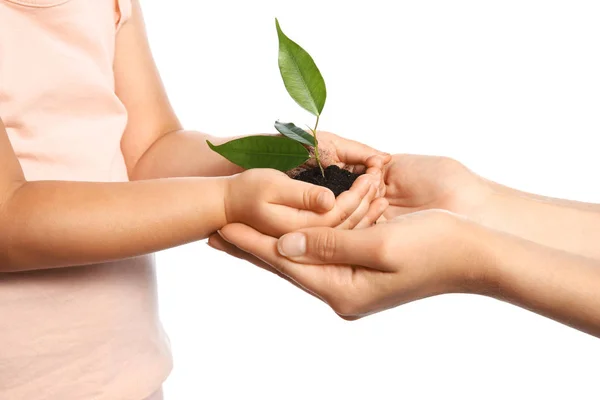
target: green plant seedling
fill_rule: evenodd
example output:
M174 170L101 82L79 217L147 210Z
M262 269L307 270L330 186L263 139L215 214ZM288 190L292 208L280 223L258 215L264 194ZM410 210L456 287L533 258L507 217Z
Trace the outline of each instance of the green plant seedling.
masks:
M285 35L276 18L276 27L279 43L278 65L284 85L288 93L296 103L316 117L314 128L310 130L311 134L291 123L275 122L275 128L284 137L262 136L252 136L234 140L217 146L207 141L210 148L232 162L246 169L257 168L270 168L287 171L305 163L310 157L309 153L305 146L314 148L315 158L323 176L325 175L320 158L317 135L319 120L325 104L327 94L324 80L312 57L301 47Z

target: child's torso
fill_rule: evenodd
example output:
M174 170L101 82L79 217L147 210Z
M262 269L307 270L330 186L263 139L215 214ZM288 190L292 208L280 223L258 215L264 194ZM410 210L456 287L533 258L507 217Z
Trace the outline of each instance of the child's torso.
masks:
M31 180L50 179L99 181L116 180L127 180L127 174L119 146L120 138L126 123L126 111L114 93L113 64L116 23L119 17L113 0L38 0L18 1L39 6L26 6L2 0L0 16L0 112L15 151L21 163L27 178ZM60 4L52 8L42 4Z
M0 399L137 399L150 394L149 390L156 389L169 371L171 363L168 344L157 316L155 272L152 257L148 256L109 264L12 274L0 273ZM114 92L113 61L117 27L128 15L131 6L128 0L0 0L0 116L7 128L8 135L28 180L127 181L127 173L120 148L120 141L127 122L126 110Z

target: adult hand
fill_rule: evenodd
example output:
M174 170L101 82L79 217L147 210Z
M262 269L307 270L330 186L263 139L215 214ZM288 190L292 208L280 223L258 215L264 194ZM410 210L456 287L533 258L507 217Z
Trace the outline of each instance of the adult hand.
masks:
M486 282L486 272L482 269L485 264L471 261L479 259L477 242L479 226L465 219L444 211L430 210L407 215L388 222L362 229L344 230L325 228L311 228L285 235L279 240L262 234L254 229L242 224L232 224L224 227L219 233L224 241L211 237L211 241L220 243L216 248L248 260L246 253L251 253L263 262L262 266L286 278L329 304L338 315L348 319L354 319L418 299L443 293L480 291ZM231 245L223 245L225 240Z
M466 216L477 223L527 239L543 245L600 260L600 248L597 243L600 232L600 205L552 198L519 191L485 179L477 175L455 160L444 157L399 154L393 156L392 160L385 169L384 178L386 185L385 197L391 205L384 213L384 219L390 219L412 212L429 209L443 209Z
M384 214L386 219L392 219L398 216L421 210L432 209L442 209L474 218L479 209L492 192L491 185L484 179L472 172L459 162L449 158L430 156L402 154L392 155L391 162L385 167L384 180L386 188L385 195L391 205Z

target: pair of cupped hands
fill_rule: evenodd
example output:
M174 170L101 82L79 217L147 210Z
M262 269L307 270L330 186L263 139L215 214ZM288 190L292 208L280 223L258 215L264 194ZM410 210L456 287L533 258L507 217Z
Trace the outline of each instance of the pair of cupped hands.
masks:
M252 263L276 274L327 303L342 318L355 319L418 299L444 293L468 291L470 283L478 280L466 267L464 250L468 241L470 220L460 215L463 211L476 209L487 195L482 179L457 162L448 158L413 155L391 155L380 152L360 143L348 140L327 132L319 132L319 143L325 166L334 164L362 174L350 189L336 198L328 189L289 179L285 174L270 170L249 170L233 178L255 184L239 184L240 188L256 188L259 180L260 195L249 209L247 200L257 194L243 191L231 195L235 200L229 204L226 213L233 213L236 208L246 208L243 222L229 223L208 239L211 247Z

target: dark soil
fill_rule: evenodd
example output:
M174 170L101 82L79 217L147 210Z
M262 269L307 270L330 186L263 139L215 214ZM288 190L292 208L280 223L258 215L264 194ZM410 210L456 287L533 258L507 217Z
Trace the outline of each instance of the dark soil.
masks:
M300 173L293 178L294 179L310 183L328 188L334 193L335 197L337 197L345 191L349 190L353 183L360 175L352 173L346 170L339 168L338 166L333 165L324 169L325 177L323 177L319 167L311 168Z

